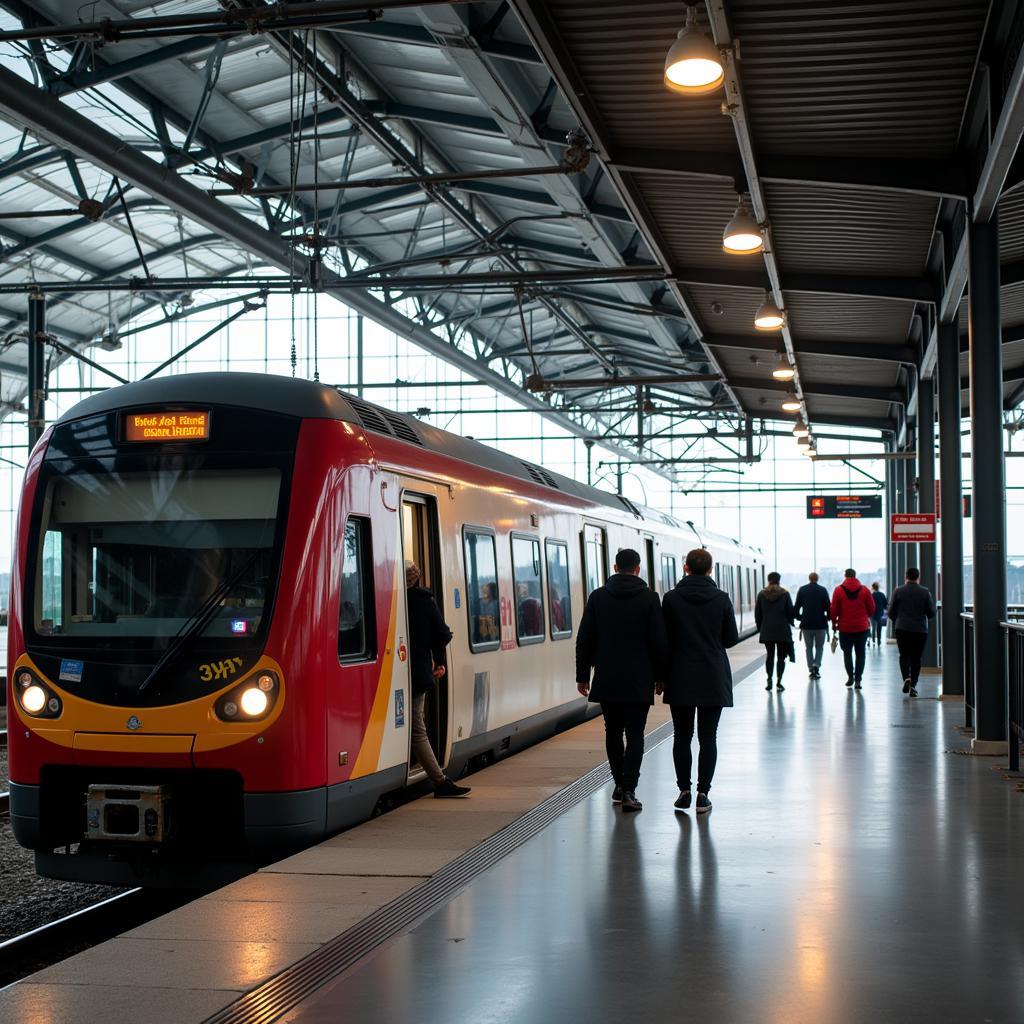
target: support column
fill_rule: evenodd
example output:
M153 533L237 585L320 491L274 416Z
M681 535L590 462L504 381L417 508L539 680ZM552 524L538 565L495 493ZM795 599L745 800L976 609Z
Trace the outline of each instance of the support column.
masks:
M46 331L46 315L45 296L40 291L29 294L28 306L28 450L32 450L45 429L45 392L46 388L44 338Z
M907 512L905 498L905 461L901 459L894 462L893 467L894 501L894 512L901 513ZM893 562L893 573L890 582L889 597L902 582L906 567L906 545L900 542L893 544L894 557ZM895 451L902 451L896 446Z
M962 476L961 449L961 391L959 325L956 320L937 326L937 356L940 442L941 586L942 672L942 695L958 695L964 692L962 659L963 653L962 630L960 617L963 607Z
M896 570L896 553L895 546L891 539L891 516L896 510L896 490L895 479L897 462L893 458L885 461L885 513L884 524L886 543L886 580L885 589L888 596L892 593ZM895 453L896 447L893 440L886 443L886 452Z
M357 397L363 398L364 386L364 318L362 314L358 312L356 328L357 334L356 340L357 356Z
M975 622L975 679L976 695L974 748L997 753L1006 748L1007 672L1004 635L1000 624L1006 617L1006 541L1002 358L998 214L985 224L969 223L969 266L968 311L973 502L973 598Z
M919 380L917 395L917 454L918 474L917 511L921 513L935 513L935 382L933 378ZM917 546L922 585L936 592L937 566L936 543L923 542ZM938 649L936 623L931 623L922 659L923 666L934 667L938 665Z

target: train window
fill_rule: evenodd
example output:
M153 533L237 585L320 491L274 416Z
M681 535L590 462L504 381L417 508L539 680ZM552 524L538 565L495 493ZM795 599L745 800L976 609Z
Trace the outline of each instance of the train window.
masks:
M606 562L606 547L605 532L602 528L591 525L585 525L583 534L586 594L588 595L604 584L607 575Z
M467 586L466 597L471 651L475 652L498 649L500 642L500 632L501 620L497 576L495 539L493 534L466 528L464 536Z
M661 560L661 569L662 589L664 594L669 593L675 586L677 582L676 569L676 556L662 555Z
M547 577L552 639L562 639L572 635L572 625L569 570L568 561L568 545L564 542L548 540L546 544Z
M353 517L346 523L343 541L343 554L340 589L338 656L342 662L373 661L376 656L376 639L372 565L369 520Z
M542 583L539 539L531 537L512 536L511 540L517 633L517 638L521 644L540 642L544 640L544 616L542 600Z

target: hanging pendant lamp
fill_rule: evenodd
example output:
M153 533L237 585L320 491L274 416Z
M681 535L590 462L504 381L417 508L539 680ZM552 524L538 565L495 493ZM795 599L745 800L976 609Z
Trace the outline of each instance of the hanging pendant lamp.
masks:
M791 391L787 395L783 401L781 407L785 412L799 412L801 408L801 403L796 393Z
M709 93L721 87L724 81L724 69L721 56L714 42L698 29L696 22L696 9L688 4L686 23L669 50L665 60L663 81L667 88L684 94L695 95Z
M746 255L760 253L764 248L764 232L754 217L747 209L741 199L736 211L723 231L722 249L730 255Z
M772 372L773 379L784 381L792 380L795 376L795 368L789 361L785 353L783 352L779 354L779 359Z
M756 312L754 319L754 325L756 329L764 331L772 331L782 329L786 324L786 314L784 310L779 308L770 297L766 296L765 300Z
M799 419L793 428L792 434L798 438L805 438L809 436L809 428L805 422L801 419Z

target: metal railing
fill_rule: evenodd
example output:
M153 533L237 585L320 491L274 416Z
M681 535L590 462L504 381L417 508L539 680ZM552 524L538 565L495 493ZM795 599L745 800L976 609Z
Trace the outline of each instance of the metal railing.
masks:
M974 660L974 617L973 612L963 612L961 616L963 635L962 649L965 715L965 726L973 729L975 695Z
M1008 714L1007 728L1009 753L1009 770L1013 772L1019 771L1019 756L1020 744L1024 737L1024 625L1010 622L1003 624L1007 638Z
M1007 604L1007 620L1010 622L1024 622L1024 604ZM967 612L973 613L973 603L966 603L964 607Z

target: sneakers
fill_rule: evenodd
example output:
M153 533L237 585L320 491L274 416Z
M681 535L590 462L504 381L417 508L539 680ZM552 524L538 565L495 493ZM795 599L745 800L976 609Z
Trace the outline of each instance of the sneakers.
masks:
M773 687L773 681L771 677L768 677L767 682L765 689L767 691L771 691Z
M911 678L904 678L902 691L905 695L910 692L912 688Z
M915 687L911 687L909 691L910 697L915 698L919 695Z
M622 786L616 785L613 790L611 799L613 804L622 804L624 792Z
M446 777L441 783L435 784L434 793L434 798L452 798L465 797L471 792L471 788L458 785L449 778Z
M778 681L776 685L776 689L780 692L784 691L785 687L781 681L782 680Z
M621 806L623 811L630 812L637 812L642 810L642 804L637 798L634 791L624 791Z
M692 797L690 789L680 792L678 797L674 803L674 808L678 810L687 810L691 805L691 801Z
M698 793L696 800L696 812L699 814L709 812L712 808L712 804L706 793Z

